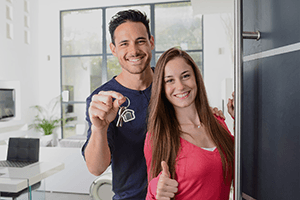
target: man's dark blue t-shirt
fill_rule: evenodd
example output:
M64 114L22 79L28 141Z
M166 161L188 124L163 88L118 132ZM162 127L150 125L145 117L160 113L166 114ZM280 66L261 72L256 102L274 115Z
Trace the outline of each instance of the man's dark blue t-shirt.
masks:
M110 123L107 134L108 138L108 142L112 157L111 161L111 165L113 177L112 183L113 185L113 191L116 195L112 198L116 200L122 199L139 200L145 199L147 191L147 170L143 151L145 138L147 127L146 123L147 111L151 93L151 85L146 89L142 91L132 90L124 87L116 81L115 77L95 90L86 100L87 107L86 110L86 119L89 124L89 127L87 135L87 140L82 149L83 155L91 134L91 122L89 117L88 110L92 96L102 91L115 91L120 93L131 101L128 108L132 116L136 116L134 120L123 122L122 127L116 127L116 125L119 115L117 115L114 121ZM128 101L122 104L122 106L128 106Z

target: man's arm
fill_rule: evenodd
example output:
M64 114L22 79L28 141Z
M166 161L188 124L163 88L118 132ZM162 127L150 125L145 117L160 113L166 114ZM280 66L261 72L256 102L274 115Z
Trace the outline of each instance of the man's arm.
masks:
M108 145L107 134L108 127L110 123L114 120L117 114L120 105L126 101L126 98L122 94L112 91L102 91L97 94L93 96L88 111L89 117L91 121L91 135L87 145L84 151L85 160L89 171L93 174L97 176L101 175L105 171L109 165L111 161L111 155L110 150Z
M214 115L220 117L225 120L225 116L224 116L223 112L216 107L212 108L211 106L210 108L211 110Z
M228 107L228 112L234 120L234 94L236 93L232 92L232 100L230 97L228 100L227 109Z

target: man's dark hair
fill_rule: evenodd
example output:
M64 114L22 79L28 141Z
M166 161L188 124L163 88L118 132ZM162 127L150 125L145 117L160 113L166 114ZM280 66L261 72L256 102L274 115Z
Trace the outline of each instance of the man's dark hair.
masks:
M146 28L148 33L149 39L151 38L151 35L149 27L149 20L146 15L146 14L136 10L128 9L130 10L120 11L114 15L109 23L109 31L111 36L111 40L114 45L115 45L114 37L114 33L116 28L123 23L124 23L127 21L136 22L140 22L144 24Z

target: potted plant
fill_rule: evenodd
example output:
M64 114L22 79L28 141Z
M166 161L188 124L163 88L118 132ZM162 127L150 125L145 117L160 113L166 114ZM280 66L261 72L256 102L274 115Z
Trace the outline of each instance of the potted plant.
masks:
M55 134L53 134L55 129L60 126L61 126L61 122L64 122L64 119L60 117L58 113L60 96L59 96L50 101L47 105L46 108L42 106L38 105L31 106L30 108L36 111L37 113L34 118L33 123L29 125L29 129L33 129L43 134L44 138L40 138L43 146L47 146L51 145L53 139L56 139Z

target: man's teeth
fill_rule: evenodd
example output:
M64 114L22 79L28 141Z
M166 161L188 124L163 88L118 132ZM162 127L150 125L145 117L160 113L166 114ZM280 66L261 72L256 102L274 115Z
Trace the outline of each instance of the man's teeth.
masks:
M139 58L135 59L131 59L130 61L134 61L132 62L138 61L141 59Z
M184 97L188 95L188 92L187 92L183 94L177 94L176 96L180 98Z

